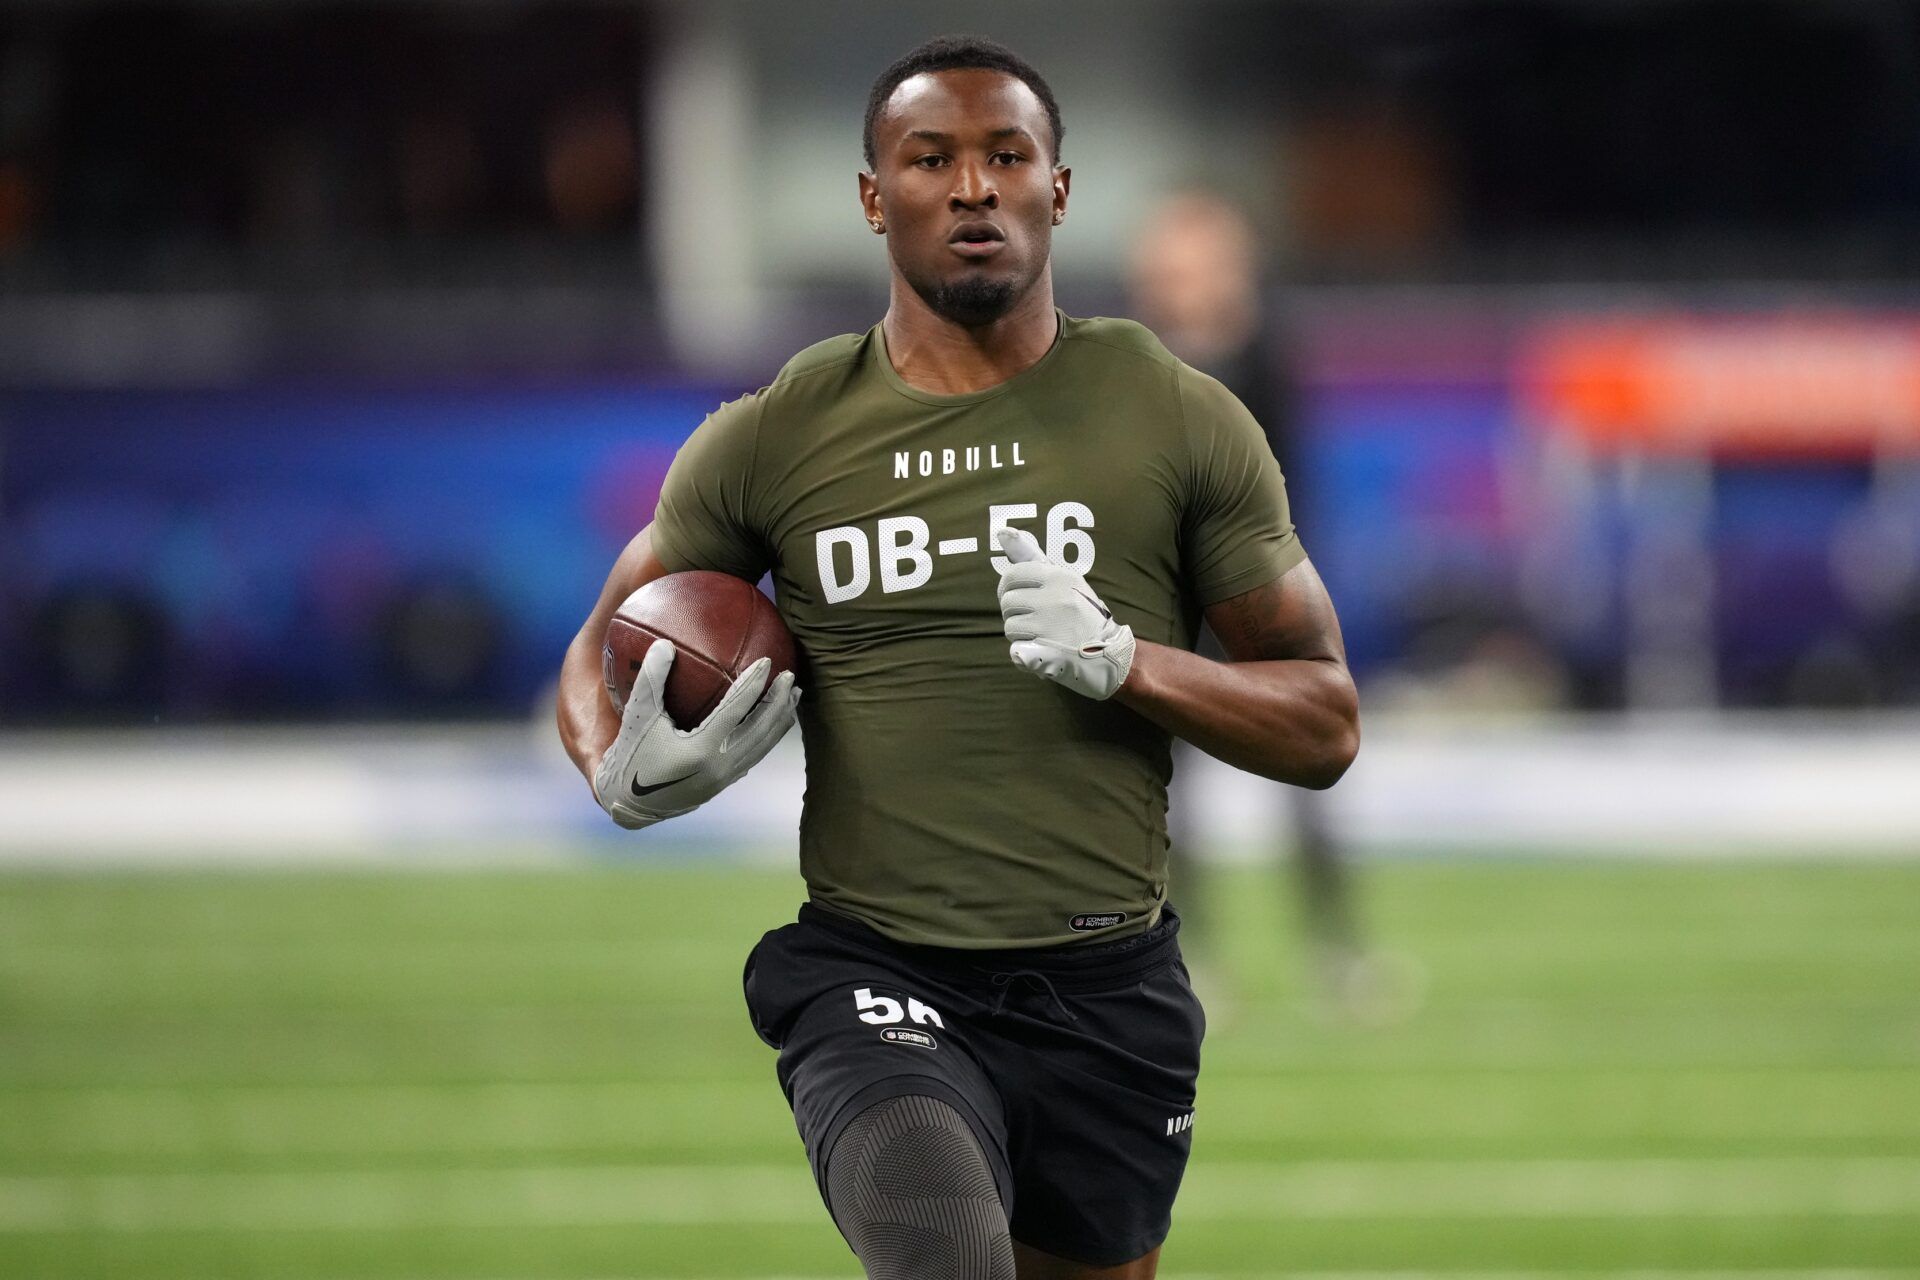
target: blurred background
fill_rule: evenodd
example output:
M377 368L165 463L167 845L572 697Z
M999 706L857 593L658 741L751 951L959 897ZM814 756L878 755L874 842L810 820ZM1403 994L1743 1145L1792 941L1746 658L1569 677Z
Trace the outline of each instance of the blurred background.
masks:
M734 975L750 944L797 905L798 741L700 813L634 837L608 824L553 741L550 680L616 553L647 519L676 446L718 402L765 383L794 350L879 319L887 270L854 195L866 88L892 58L936 33L988 33L1033 61L1061 99L1074 200L1055 241L1058 299L1069 313L1137 316L1257 409L1284 464L1302 537L1338 605L1365 709L1366 747L1338 789L1310 800L1192 755L1173 802L1188 945L1214 1012L1191 1169L1163 1275L1881 1277L1920 1272L1920 5L1886 0L1386 0L698 3L5 0L0 6L0 1274L498 1279L857 1275L819 1203Z

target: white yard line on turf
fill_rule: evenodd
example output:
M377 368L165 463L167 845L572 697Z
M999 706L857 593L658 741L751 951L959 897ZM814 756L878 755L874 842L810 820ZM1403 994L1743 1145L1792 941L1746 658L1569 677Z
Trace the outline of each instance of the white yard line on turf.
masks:
M773 1125L784 1122L777 1093L757 1074L750 1078L677 1079L615 1084L258 1087L35 1090L8 1128L16 1170L28 1152L54 1166L71 1155L205 1158L210 1152L276 1158L289 1165L308 1155L338 1156L341 1162L400 1154L416 1164L457 1154L494 1153L537 1162L549 1151L603 1151L632 1162L698 1150L713 1164L766 1157ZM1210 1146L1206 1165L1287 1149L1291 1137L1333 1138L1356 1133L1416 1137L1443 1154L1448 1140L1531 1136L1556 1109L1577 1096L1586 1109L1580 1121L1586 1134L1628 1128L1656 1115L1666 1139L1738 1139L1750 1149L1787 1149L1804 1138L1831 1139L1834 1149L1920 1136L1920 1109L1911 1106L1920 1078L1911 1071L1798 1072L1757 1116L1744 1074L1722 1072L1673 1073L1662 1083L1658 1107L1649 1106L1643 1083L1581 1082L1517 1106L1482 1079L1418 1081L1372 1093L1370 1113L1357 1117L1350 1103L1320 1114L1289 1114L1290 1132L1243 1122L1234 1133L1235 1149ZM1238 1077L1214 1084L1212 1116L1226 1115L1220 1100L1246 1091ZM1250 1099L1237 1110L1249 1114L1259 1103Z
M1163 1272L1159 1280L1909 1280L1920 1275L1920 1269L1826 1269L1785 1268L1761 1270L1673 1270L1669 1269L1486 1271L1467 1270L1273 1271L1196 1272L1178 1271ZM853 1272L837 1271L810 1275L755 1276L747 1280L841 1280ZM657 1277L601 1277L592 1280L715 1280L711 1276L679 1278ZM545 1277L527 1277L514 1280L549 1280Z
M193 1174L125 1174L0 1177L0 1232L338 1230L633 1224L788 1224L816 1222L823 1210L804 1167L723 1165ZM1920 1216L1920 1158L1779 1158L1744 1159L1494 1160L1327 1161L1286 1164L1224 1163L1199 1166L1189 1175L1177 1214L1179 1222L1359 1219L1608 1219Z
M1679 1270L1675 1269L1483 1271L1452 1270L1440 1271L1419 1270L1244 1272L1167 1272L1159 1280L1902 1280L1920 1275L1920 1269L1819 1269L1787 1268L1760 1270Z

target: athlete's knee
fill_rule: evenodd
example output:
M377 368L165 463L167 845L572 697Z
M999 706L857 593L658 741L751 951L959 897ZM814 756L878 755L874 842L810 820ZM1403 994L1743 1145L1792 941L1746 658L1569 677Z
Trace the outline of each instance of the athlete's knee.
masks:
M985 1151L967 1123L952 1106L929 1096L907 1095L886 1099L860 1112L841 1133L828 1155L827 1169L828 1199L834 1218L872 1280L917 1280L934 1276L965 1280L1014 1280L1015 1268L1007 1218Z

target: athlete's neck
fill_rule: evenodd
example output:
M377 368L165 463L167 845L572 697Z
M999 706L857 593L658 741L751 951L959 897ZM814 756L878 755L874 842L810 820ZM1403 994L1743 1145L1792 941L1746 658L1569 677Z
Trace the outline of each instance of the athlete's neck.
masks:
M1050 349L1057 335L1058 321L1054 307L1049 268L1007 314L977 329L959 325L934 312L897 274L892 283L890 306L882 322L889 362L907 385L934 394L965 394L994 387L1036 363Z

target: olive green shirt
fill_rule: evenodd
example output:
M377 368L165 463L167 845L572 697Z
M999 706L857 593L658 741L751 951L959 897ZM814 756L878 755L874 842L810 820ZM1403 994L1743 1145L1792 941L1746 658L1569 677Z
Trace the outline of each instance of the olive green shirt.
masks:
M807 776L799 859L812 899L902 942L966 948L1041 946L1125 935L1153 924L1166 897L1169 734L1118 702L1096 702L1011 664L995 589L1002 563L992 533L1005 524L1030 530L1051 556L1078 570L1137 638L1191 649L1203 607L1270 582L1304 558L1289 519L1283 480L1258 423L1222 384L1175 359L1146 328L1125 320L1061 316L1057 340L1036 364L987 391L945 396L909 387L891 365L880 328L823 341L794 357L767 388L719 407L681 448L665 482L652 527L652 548L669 570L715 569L755 581L771 569L779 609L802 651L800 719Z

